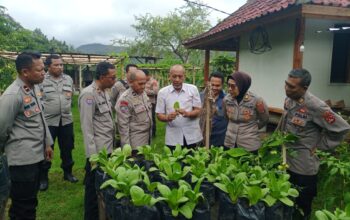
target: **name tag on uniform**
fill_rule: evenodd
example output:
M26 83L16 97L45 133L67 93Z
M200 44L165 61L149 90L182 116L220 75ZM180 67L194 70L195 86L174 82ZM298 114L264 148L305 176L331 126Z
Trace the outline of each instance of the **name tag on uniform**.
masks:
M307 114L299 112L295 112L294 115L295 116L303 119L307 119Z
M140 113L146 111L146 110L145 106L141 105L137 105L136 107L135 105L135 113Z

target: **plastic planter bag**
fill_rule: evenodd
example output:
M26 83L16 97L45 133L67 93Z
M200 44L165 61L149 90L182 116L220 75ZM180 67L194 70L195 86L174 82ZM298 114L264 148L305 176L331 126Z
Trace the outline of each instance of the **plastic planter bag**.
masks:
M265 218L271 220L281 220L279 219L288 220L292 220L293 218L294 207L291 207L287 206L280 202L277 202L277 203L270 207L266 207L265 214Z
M249 205L248 201L245 199L239 199L237 205L237 207L236 220L260 220L265 219L265 206L263 202L258 202L257 204L250 206Z
M237 205L233 203L227 194L221 191L219 191L219 206L218 219L221 220L235 220L236 214L236 207Z

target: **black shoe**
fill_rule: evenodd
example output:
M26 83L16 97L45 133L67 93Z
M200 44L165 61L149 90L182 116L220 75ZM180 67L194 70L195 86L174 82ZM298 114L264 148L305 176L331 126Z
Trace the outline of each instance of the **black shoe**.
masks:
M68 181L72 183L74 183L78 182L78 179L70 173L65 173L64 176L64 180Z
M48 188L48 180L41 180L40 182L40 186L39 187L40 191L46 191Z

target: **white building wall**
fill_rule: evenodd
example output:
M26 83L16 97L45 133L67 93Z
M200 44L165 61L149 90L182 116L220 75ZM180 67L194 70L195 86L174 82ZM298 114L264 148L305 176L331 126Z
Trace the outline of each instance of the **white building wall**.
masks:
M334 24L341 23L350 23L350 21L329 20L313 19L307 19L305 27L306 27L304 44L305 48L303 60L303 67L308 70L309 70L312 76L312 80L310 88L311 92L323 100L331 99L332 100L344 100L346 105L346 106L350 107L350 84L330 83L331 66L332 60L333 37L333 33L325 31L330 27L333 27ZM320 33L315 32L320 31L320 30L324 32Z
M254 92L258 95L264 98L264 99L270 107L274 107L283 108L284 100L285 98L284 83L290 70L292 69L293 63L294 35L295 25L295 21L283 21L279 23L265 27L268 33L271 46L272 46L272 50L261 54L254 54L250 52L248 45L250 32L241 36L239 59L239 70L249 73L252 77L252 85L250 90Z

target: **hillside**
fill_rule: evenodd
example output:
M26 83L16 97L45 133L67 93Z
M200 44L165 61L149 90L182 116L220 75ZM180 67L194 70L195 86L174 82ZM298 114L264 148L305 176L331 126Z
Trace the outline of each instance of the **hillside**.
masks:
M96 54L107 55L113 53L119 53L126 50L126 48L125 47L121 47L109 45L107 45L96 43L91 43L93 44L88 44L82 45L75 49L78 51L78 52L92 54Z
M58 40L54 38L48 39L46 35L38 28L34 29L33 31L25 28L7 13L6 7L0 5L0 46L1 50L14 51L35 50L43 52L74 52L74 48L71 46L66 44L66 42Z

